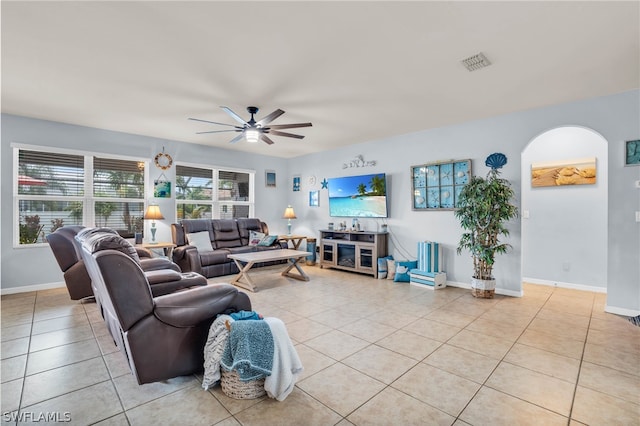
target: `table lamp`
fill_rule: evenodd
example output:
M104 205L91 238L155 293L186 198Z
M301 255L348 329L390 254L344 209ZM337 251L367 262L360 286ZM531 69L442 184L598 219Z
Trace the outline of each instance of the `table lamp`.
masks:
M288 219L288 234L286 235L291 235L291 228L292 224L291 223L291 219L295 219L297 218L295 214L294 210L291 205L288 205L288 206L285 210L283 217L283 218Z
M152 204L147 207L144 216L144 220L152 220L150 231L151 231L152 239L151 243L154 244L156 243L155 239L155 235L157 230L156 227L155 220L165 220L157 204Z

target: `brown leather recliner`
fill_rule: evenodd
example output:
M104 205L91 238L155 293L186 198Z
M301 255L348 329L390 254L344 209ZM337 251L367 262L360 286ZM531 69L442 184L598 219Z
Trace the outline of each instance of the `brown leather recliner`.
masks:
M57 261L64 275L64 279L71 299L78 300L94 296L93 288L82 257L79 244L75 240L75 236L79 233L98 229L106 232L117 233L107 228L88 228L78 225L71 225L60 228L46 237ZM195 285L206 285L206 279L192 274L182 274L179 266L167 259L161 258L153 258L148 250L136 248L136 252L139 258L141 267L147 274L152 287L152 291L155 296L169 293L187 287Z
M129 365L139 384L163 380L178 376L192 374L203 369L203 352L211 323L219 313L229 313L242 310L251 310L250 297L228 284L217 284L194 288L154 298L145 275L136 261L130 257L130 244L117 235L102 234L90 236L82 241L82 255L103 307L104 318L117 346L127 357Z

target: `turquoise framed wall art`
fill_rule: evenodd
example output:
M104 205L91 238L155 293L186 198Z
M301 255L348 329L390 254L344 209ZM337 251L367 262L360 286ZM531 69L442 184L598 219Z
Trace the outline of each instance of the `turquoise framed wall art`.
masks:
M636 140L630 140L625 142L625 159L624 166L640 166L640 139Z
M464 160L454 160L411 166L412 188L412 209L417 211L428 210L454 210L457 206L457 200L462 189L469 181L471 174L471 159Z

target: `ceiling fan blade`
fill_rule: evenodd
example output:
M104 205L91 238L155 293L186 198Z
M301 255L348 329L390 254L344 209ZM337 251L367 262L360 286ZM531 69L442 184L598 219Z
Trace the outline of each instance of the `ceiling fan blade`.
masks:
M249 125L248 122L243 119L229 108L225 106L221 106L222 109L229 115L234 119L240 123L244 125Z
M285 129L294 128L307 127L311 127L312 123L308 122L310 123L302 123L288 124L272 125L268 126L269 128L274 129Z
M286 112L280 109L277 109L268 115L264 117L256 123L256 126L264 126L277 118Z
M269 138L266 134L262 133L261 132L260 136L262 140L266 143L270 145L274 144L274 141Z
M276 130L268 130L269 134L280 136L291 137L299 139L302 139L306 136L294 134L285 132L283 132Z
M194 118L187 118L190 120L197 121L214 124L219 125L229 126L238 128L238 126L233 125L225 123L221 123L212 121Z
M208 131L196 132L196 134L205 134L214 133L231 132L238 132L242 130L219 130L217 131Z
M231 143L235 143L239 141L244 138L244 133L240 133L240 134L228 142Z

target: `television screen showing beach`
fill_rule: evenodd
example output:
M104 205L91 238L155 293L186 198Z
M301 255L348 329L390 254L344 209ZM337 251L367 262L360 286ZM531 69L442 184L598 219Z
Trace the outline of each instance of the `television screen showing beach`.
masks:
M329 193L329 204L330 216L335 217L387 217L386 178L385 173L375 174L335 178L329 179L328 189Z

